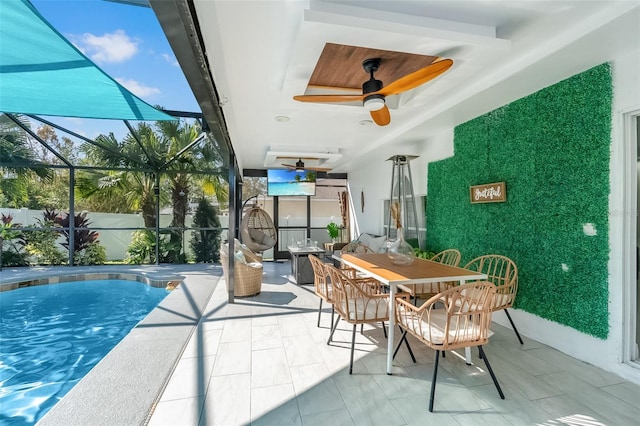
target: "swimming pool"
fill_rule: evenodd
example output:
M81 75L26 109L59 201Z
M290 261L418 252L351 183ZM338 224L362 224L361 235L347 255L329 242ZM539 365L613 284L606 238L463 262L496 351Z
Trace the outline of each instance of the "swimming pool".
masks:
M0 425L33 425L50 409L156 306L167 296L165 288L156 288L141 282L118 279L67 282L56 284L31 286L9 291L0 292Z

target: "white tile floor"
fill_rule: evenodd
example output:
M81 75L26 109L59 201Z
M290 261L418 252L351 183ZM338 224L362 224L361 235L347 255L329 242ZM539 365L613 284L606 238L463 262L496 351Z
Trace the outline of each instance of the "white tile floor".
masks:
M462 354L449 353L441 360L437 383L434 414L427 410L434 353L413 340L411 344L418 361L415 365L404 348L398 353L392 377L385 374L386 341L379 326L365 326L364 334L358 334L353 375L348 374L351 327L343 323L337 331L332 345L326 345L330 321L329 308L323 314L320 328L316 327L318 302L311 286L297 286L288 281L289 264L266 263L262 292L259 296L238 300L228 305L224 282L219 284L187 348L150 419L150 425L356 425L414 425L427 424L450 425L637 425L640 417L640 387L604 371L574 359L526 337L522 347L511 330L497 325L493 327L495 333L485 350L506 396L502 401L475 350L474 365L466 366Z

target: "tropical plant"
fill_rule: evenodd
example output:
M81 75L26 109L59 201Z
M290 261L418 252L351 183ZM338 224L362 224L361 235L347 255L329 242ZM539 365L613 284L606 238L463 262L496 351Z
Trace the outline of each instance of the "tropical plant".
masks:
M74 253L74 265L100 265L106 263L106 251L105 247L100 244L97 241L90 244L84 249L81 251Z
M124 261L129 264L134 264L155 263L155 248L156 244L155 239L155 232L147 230L140 230L133 233L131 242L127 249L127 255ZM176 247L176 243L171 241L166 232L160 234L159 241L160 243L158 251L158 263L166 263L172 258L173 254L180 251L181 247ZM180 259L183 263L186 259Z
M192 124L176 120L155 123L155 128L143 122L135 129L136 136L130 133L119 143L112 134L96 138L96 142L106 149L89 144L83 146L88 158L94 162L116 168L144 169L149 171L113 171L105 173L85 173L78 181L81 194L88 197L121 194L120 199L126 199L131 211L141 211L146 229L156 228L156 197L160 197L160 205L164 206L171 203L173 215L167 242L163 236L161 261L174 262L184 261L183 244L182 240L189 200L194 189L204 194L211 195L215 194L219 201L226 201L228 194L227 186L224 180L227 174L224 164L213 142L206 137L201 138L201 131L198 123ZM170 193L170 198L164 194Z
M13 223L13 215L10 214L6 215L1 213L0 218L0 249L0 266L24 266L28 265L28 253L23 251L24 243L24 235L22 230L20 230L20 224Z
M332 222L327 225L327 231L330 237L330 238L334 239L338 238L340 230L340 229L339 225L333 222Z
M220 245L221 224L218 216L218 212L217 208L204 198L201 198L195 213L193 221L193 225L196 230L191 241L191 247L195 254L195 261L199 263L202 262L218 262L220 259L219 255Z
M0 181L0 187L8 206L18 208L28 204L30 196L28 188L30 182L36 178L44 182L49 181L53 178L52 169L48 168L38 159L30 143L27 133L17 124L5 114L0 114L0 173L2 177ZM26 127L30 127L30 122L25 116L17 115L16 119Z
M58 216L55 210L46 209L43 213L43 219L36 219L39 229L35 230L25 231L23 239L24 249L28 253L30 263L38 265L60 265L66 263L67 257L59 248L58 239L60 235L60 230L59 226L56 222Z
M101 249L93 246L100 246L98 239L99 235L96 231L88 230L90 223L85 212L74 215L73 245L74 263L75 265L78 258L79 265L94 264L97 263L83 263L88 261L100 263L104 263L106 259L106 255L103 248ZM55 223L62 227L60 232L64 235L65 240L61 245L69 250L71 245L70 236L70 215L66 214L63 218L61 215L56 216Z
M127 255L124 261L128 264L142 264L148 262L153 262L155 255L155 233L147 230L140 230L134 232L132 235L132 239L127 249Z

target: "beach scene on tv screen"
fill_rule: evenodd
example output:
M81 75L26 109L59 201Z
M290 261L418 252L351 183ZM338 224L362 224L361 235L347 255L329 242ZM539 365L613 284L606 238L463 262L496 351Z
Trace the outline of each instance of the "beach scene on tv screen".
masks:
M299 171L284 169L270 169L268 172L268 195L272 196L301 195L315 195L316 172L308 170Z

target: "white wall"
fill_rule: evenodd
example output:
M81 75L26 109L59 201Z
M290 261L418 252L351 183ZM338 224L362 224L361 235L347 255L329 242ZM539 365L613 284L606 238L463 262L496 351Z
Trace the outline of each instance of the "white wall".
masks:
M427 168L429 162L447 158L453 155L453 129L448 129L424 141L402 146L395 145L362 162L364 167L349 172L349 190L355 209L355 219L359 233L366 232L380 235L384 234L383 225L384 215L389 213L383 211L383 201L390 198L391 188L392 162L386 160L394 155L416 155L420 156L410 162L415 196L426 195L427 191ZM360 202L361 190L364 194L365 202L364 212L362 211Z

